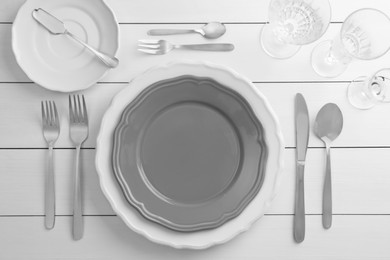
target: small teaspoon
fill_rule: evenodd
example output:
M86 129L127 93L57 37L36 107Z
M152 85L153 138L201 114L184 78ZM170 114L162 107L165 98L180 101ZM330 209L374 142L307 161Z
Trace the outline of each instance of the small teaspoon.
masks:
M226 31L226 27L221 23L217 22L211 22L198 29L153 29L148 31L148 35L155 36L168 35L183 34L194 33L198 33L202 35L204 37L208 39L214 39L218 38L223 35Z

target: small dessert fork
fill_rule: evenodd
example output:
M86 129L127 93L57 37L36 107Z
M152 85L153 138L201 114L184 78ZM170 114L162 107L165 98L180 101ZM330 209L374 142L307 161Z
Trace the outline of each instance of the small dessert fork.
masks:
M53 151L54 145L59 136L60 130L60 125L59 118L55 102L52 101L41 102L42 117L42 121L43 135L46 141L48 146L48 150L47 169L45 177L45 226L47 229L51 229L54 227L55 217L55 189L54 172Z
M192 44L182 45L173 44L165 40L139 40L138 46L138 50L142 52L150 54L159 55L165 54L174 49L198 50L199 51L220 51L225 52L234 50L234 44L222 43L196 44Z

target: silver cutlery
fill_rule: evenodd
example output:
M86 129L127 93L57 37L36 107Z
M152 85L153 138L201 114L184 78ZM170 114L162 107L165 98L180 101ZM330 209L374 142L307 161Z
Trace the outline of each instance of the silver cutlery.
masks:
M48 146L48 150L47 167L45 177L45 226L47 229L51 229L54 227L55 219L55 188L54 165L53 150L55 143L59 137L60 129L60 124L58 112L54 101L42 101L41 104L42 119L43 135L46 141Z
M116 57L112 57L102 52L97 50L83 41L78 38L66 29L65 24L60 20L48 12L40 8L33 10L32 15L35 20L45 28L52 34L57 35L67 35L74 40L85 47L95 55L105 64L110 68L114 68L118 66L119 61Z
M88 136L88 117L85 99L83 94L80 99L79 95L73 95L69 97L69 109L70 131L70 137L76 148L75 170L74 181L74 190L73 213L73 238L77 240L81 239L83 235L83 231L82 206L81 186L80 157L81 146Z
M203 44L195 44L181 45L173 44L167 41L163 40L139 40L138 46L138 50L145 53L156 55L160 55L165 54L174 49L199 50L197 51L220 51L225 52L234 50L234 45L232 44L223 43Z
M305 237L305 213L304 190L304 172L306 156L307 149L309 137L309 116L307 106L304 98L302 94L298 93L295 98L295 117L296 139L296 184L295 205L294 228L294 237L295 241L299 243L303 241Z
M218 38L223 35L226 31L226 27L221 23L217 22L211 22L198 29L153 29L148 31L148 35L154 36L169 35L182 34L197 33L208 39L214 39Z
M342 113L337 105L332 103L328 103L320 109L315 120L314 131L319 138L323 141L326 147L326 155L327 153L326 166L325 179L323 193L323 226L327 229L331 227L332 221L332 196L331 173L331 169L330 146L331 142L337 138L341 132L343 125L343 118Z

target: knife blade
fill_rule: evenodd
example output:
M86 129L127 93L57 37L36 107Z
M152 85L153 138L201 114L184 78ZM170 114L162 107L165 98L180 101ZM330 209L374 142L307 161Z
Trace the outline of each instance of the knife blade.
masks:
M306 156L307 149L309 138L309 116L306 102L302 94L298 93L295 98L295 113L296 147L296 156L297 160L296 167L296 186L295 205L294 228L294 237L295 241L299 243L303 241L305 236L305 214L304 191L304 171Z

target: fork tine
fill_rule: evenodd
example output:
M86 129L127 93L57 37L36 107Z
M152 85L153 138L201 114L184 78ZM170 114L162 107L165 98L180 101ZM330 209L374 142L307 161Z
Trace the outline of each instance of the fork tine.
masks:
M73 107L74 111L73 109L74 114L75 122L78 123L80 122L79 117L80 119L79 114L79 110L77 106L76 97L76 95L73 95Z
M70 94L69 96L69 114L70 122L73 123L75 122L74 112L73 110L72 103L72 99Z
M50 125L54 126L55 124L55 118L53 106L53 101L49 101L50 115L51 116L50 121Z
M46 114L47 118L46 116L47 125L51 125L51 116L50 112L49 105L48 101L45 101L45 108Z
M44 107L44 103L45 102L41 101L41 107L42 117L42 121L43 125L47 125L45 108Z
M59 127L59 117L58 112L56 106L56 104L53 100L54 115L55 121L54 119L54 124Z
M160 48L160 45L158 44L138 44L138 47L141 47L149 49L156 49Z
M158 44L159 42L159 40L145 39L141 40L138 40L139 43L146 44Z
M84 121L87 125L88 123L88 115L86 105L85 98L83 94L82 96L83 105L84 115Z
M139 49L137 50L148 54L155 54L153 55L158 54L158 51L157 50L147 49Z
M84 114L84 112L81 106L80 95L77 95L77 106L79 114L79 121L80 123L83 122Z

